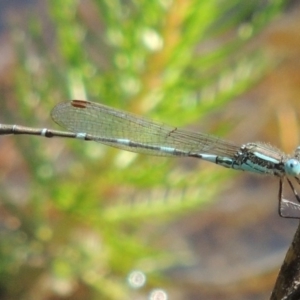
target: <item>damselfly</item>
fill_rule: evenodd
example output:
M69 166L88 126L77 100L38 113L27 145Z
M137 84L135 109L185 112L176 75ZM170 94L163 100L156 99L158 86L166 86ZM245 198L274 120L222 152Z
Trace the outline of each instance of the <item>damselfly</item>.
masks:
M263 143L249 143L239 146L211 135L189 131L154 122L136 115L103 105L81 100L75 100L61 103L54 107L51 113L52 118L55 122L70 131L61 131L26 127L15 125L0 124L0 135L13 134L39 135L49 138L55 137L74 138L89 141L94 141L118 148L134 152L160 156L179 156L192 157L200 159L233 169L275 176L279 178L279 215L283 217L300 219L300 199L291 181L293 177L299 185L300 183L300 146L296 148L295 153L291 156L287 155L271 145ZM288 200L283 198L283 184L286 179L295 196L295 201Z

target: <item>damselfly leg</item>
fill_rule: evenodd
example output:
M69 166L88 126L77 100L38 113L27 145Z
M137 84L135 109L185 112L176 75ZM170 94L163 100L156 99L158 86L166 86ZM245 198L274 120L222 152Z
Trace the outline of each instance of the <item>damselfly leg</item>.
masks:
M286 177L288 183L295 197L295 201L287 200L289 199L284 199L283 194L283 187L284 181L283 181L285 178L280 178L279 187L279 202L278 211L280 216L284 218L293 218L300 219L300 198L297 192L290 179ZM295 177L296 180L299 185L300 183L300 182L299 178Z

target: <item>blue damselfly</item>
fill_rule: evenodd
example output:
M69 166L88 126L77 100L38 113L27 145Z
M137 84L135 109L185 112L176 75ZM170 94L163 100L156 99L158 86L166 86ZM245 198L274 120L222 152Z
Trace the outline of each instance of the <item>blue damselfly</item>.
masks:
M104 105L82 100L75 100L67 102L62 102L53 108L51 115L55 122L70 131L62 131L47 129L41 129L14 125L0 124L0 135L13 134L39 135L49 138L56 137L73 138L89 141L94 141L125 150L145 154L161 156L178 156L193 157L217 164L227 168L275 176L279 178L279 215L288 218L300 218L300 199L291 181L292 177L300 185L300 147L297 147L294 154L290 156L268 144L259 142L255 143L249 143L239 146L208 134L194 132L154 122L148 119ZM295 196L295 201L288 200L283 198L283 184L286 179Z

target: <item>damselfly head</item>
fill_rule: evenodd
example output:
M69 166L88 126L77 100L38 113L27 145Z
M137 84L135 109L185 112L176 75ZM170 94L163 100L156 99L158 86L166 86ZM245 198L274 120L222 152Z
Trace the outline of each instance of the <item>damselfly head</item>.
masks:
M298 159L293 158L286 160L286 162L284 164L285 173L288 175L292 176L296 176L300 175L300 161Z

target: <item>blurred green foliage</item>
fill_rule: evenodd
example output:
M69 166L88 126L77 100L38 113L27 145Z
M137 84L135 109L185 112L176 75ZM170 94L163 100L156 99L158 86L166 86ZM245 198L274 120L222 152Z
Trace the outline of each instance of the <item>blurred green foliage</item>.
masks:
M94 143L84 143L79 141L49 140L33 137L6 137L1 140L1 145L8 142L12 150L11 159L16 159L1 176L2 225L0 244L0 281L3 299L129 299L163 285L161 271L186 258L161 247L164 237L157 232L160 225L181 214L197 209L214 198L228 176L227 171L202 164L200 168L175 159L153 158L120 151ZM282 11L283 1L239 1L209 0L205 1L165 0L136 0L121 1L115 0L65 1L51 0L42 12L32 11L26 23L12 27L18 62L13 83L14 95L6 99L1 114L2 121L38 127L54 126L49 117L51 109L58 102L74 98L87 99L155 118L175 126L182 126L193 123L213 112L225 109L225 103L243 92L261 77L266 66L265 57L247 46L249 40ZM126 277L134 269L139 269L146 273L148 279L146 287L138 292L126 284ZM224 126L216 126L216 134L224 134Z

